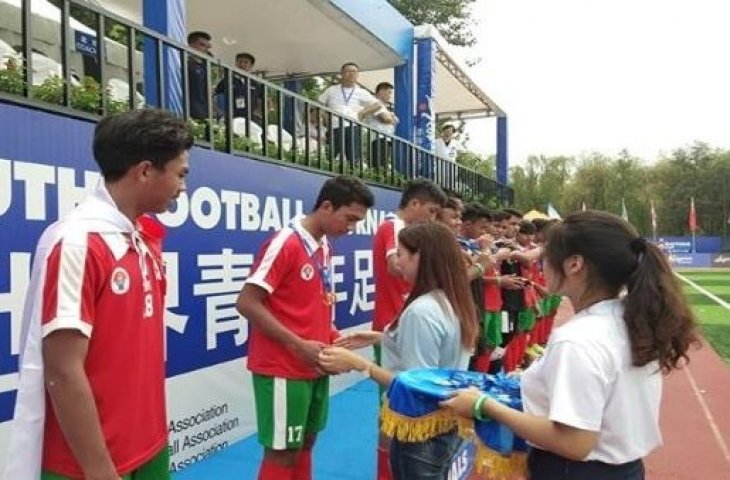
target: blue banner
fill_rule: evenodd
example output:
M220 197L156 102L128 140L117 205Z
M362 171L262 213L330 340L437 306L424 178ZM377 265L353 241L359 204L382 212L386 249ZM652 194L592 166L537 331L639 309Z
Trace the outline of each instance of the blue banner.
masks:
M688 253L679 253L677 254L670 254L668 257L673 267L681 267L704 268L712 266L713 255L704 253L696 254Z
M671 253L692 253L692 246L693 240L691 236L686 236L674 237L659 237L656 243L663 247L667 251ZM698 236L694 239L695 247L695 253L715 253L720 251L722 242L720 236Z
M311 211L317 194L327 176L288 167L196 148L191 153L191 168L186 193L179 198L175 210L159 217L169 227L164 253L168 268L167 324L167 370L170 377L244 357L247 351L248 323L234 311L235 300L261 243L296 215ZM23 301L30 274L32 252L42 231L81 200L100 178L90 152L94 124L7 105L0 104L0 186L0 231L6 232L0 245L0 407L0 423L11 419L17 380L19 342ZM374 293L371 242L375 229L388 212L396 208L400 192L373 187L377 203L354 233L333 241L335 257L336 326L343 329L370 321Z
M433 148L433 143L435 136L435 111L433 103L433 98L435 97L436 63L435 53L436 45L434 40L430 38L417 39L417 74L416 103L416 144L430 152Z

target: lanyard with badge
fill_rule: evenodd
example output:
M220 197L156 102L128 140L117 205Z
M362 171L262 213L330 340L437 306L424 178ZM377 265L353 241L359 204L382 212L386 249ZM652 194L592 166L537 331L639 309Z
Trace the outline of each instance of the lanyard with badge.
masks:
M355 91L355 87L352 87L352 88L348 95L345 94L345 89L342 85L341 88L341 92L344 103L349 106L349 102L351 99Z
M331 272L329 270L326 265L319 261L314 250L311 247L292 222L290 226L298 237L307 254L316 267L319 272L323 285L325 291L323 300L325 304L330 306L334 304L336 300L336 295L334 291Z

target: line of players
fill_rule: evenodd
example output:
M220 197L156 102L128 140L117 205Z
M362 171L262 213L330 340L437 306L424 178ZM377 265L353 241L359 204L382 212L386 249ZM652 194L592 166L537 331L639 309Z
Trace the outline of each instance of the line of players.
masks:
M372 330L382 331L399 315L411 288L401 277L397 261L398 234L405 226L419 222L440 221L452 229L462 249L473 297L481 323L479 337L470 365L471 370L490 373L514 371L540 354L552 330L553 320L561 299L547 292L540 262L545 233L553 221L544 220L528 221L522 219L522 213L513 209L493 211L478 203L464 204L456 195L447 195L435 184L426 180L413 180L405 186L397 212L385 219L376 232L373 243L375 291L375 306ZM378 443L377 462L377 480L391 479L387 441L381 436ZM375 360L380 365L380 350L375 344Z
M546 289L540 261L545 231L556 220L536 219L532 221L522 219L522 212L512 209L493 211L478 203L465 204L456 196L443 194L430 182L414 181L405 189L398 211L381 225L374 240L375 276L376 293L373 328L380 331L397 315L408 292L408 286L399 278L394 264L398 231L408 224L437 219L453 230L462 249L470 277L473 296L482 322L479 342L471 364L471 369L483 372L514 371L539 354L548 339L561 298L549 294Z

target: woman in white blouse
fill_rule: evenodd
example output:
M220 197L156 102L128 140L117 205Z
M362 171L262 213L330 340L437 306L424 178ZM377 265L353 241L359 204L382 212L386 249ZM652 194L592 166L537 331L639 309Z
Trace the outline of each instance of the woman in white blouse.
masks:
M570 298L576 313L567 323L554 331L544 355L526 370L522 379L523 413L506 407L472 390L465 390L443 404L468 417L480 413L506 425L532 445L528 458L529 479L534 480L641 480L645 477L642 458L662 443L658 422L663 374L679 367L688 360L688 348L697 342L694 318L685 301L678 283L665 257L658 247L641 238L632 226L617 216L602 212L589 211L573 214L549 230L543 263L548 289Z

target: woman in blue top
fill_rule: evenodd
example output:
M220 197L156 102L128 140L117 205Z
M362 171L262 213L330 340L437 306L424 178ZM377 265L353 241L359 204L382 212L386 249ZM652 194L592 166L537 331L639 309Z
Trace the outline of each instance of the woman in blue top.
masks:
M361 332L341 338L335 347L324 349L319 359L324 368L331 371L359 370L383 386L389 385L396 374L403 370L419 368L451 368L465 370L473 350L478 330L476 312L471 296L463 256L452 231L440 223L410 225L400 231L398 238L398 265L403 276L413 287L402 312L383 332ZM404 442L393 440L390 451L391 466L394 479L446 479L451 459L461 443L455 432L449 432L424 442ZM347 348L359 348L377 342L381 342L383 355L382 368L352 352Z

